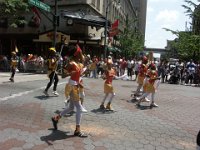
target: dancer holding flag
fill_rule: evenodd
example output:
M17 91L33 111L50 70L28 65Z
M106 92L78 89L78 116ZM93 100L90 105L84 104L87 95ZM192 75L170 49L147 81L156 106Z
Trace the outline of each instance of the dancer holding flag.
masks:
M14 78L16 70L18 63L18 58L15 51L14 50L11 54L11 76L9 80L12 82L14 82Z
M50 47L52 48L49 48L50 52L50 54L49 58L47 62L48 68L48 76L50 80L45 89L43 93L47 96L49 96L48 91L48 90L51 86L54 81L53 91L53 94L57 96L59 95L57 91L56 92L57 88L57 85L59 80L58 75L56 71L58 63L59 58L60 57L56 55L56 49L54 47Z
M71 59L71 61L69 63L65 68L70 77L69 83L66 85L65 92L66 97L69 96L69 107L66 107L60 114L53 117L52 118L52 122L55 130L57 130L57 125L59 120L66 114L72 111L73 111L75 105L76 109L76 128L74 132L75 137L76 136L83 137L87 137L81 130L80 126L82 114L82 107L80 97L79 95L80 91L80 86L83 86L80 84L81 68L79 64L83 59L82 51L78 45L72 45L68 46L67 52L69 53L67 54Z

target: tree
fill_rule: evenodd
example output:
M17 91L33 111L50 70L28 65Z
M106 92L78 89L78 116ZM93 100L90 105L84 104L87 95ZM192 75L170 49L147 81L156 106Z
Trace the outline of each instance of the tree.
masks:
M2 16L9 18L8 23L9 21L9 26L16 27L18 27L27 23L25 20L25 18L21 15L24 14L29 11L29 6L27 2L27 0L4 0L6 1L1 2L0 7L0 13L5 15Z
M173 34L177 36L177 37L171 44L171 51L174 53L175 50L177 54L180 59L187 60L191 59L191 58L197 61L199 61L200 59L200 34L197 34L197 32L194 32L194 28L197 28L198 26L195 27L194 20L194 18L200 18L200 10L196 9L199 7L196 4L188 0L185 0L185 1L189 6L185 5L181 5L186 9L186 12L185 12L193 21L193 23L191 23L193 26L193 30L191 31L175 31L165 28L163 28L167 31L169 31ZM194 9L190 7L191 6L195 8Z
M123 50L123 54L127 57L135 55L140 51L143 49L144 45L144 37L139 31L136 27L135 24L137 24L138 19L132 20L128 20L127 18L126 25L123 32L119 35L119 40Z

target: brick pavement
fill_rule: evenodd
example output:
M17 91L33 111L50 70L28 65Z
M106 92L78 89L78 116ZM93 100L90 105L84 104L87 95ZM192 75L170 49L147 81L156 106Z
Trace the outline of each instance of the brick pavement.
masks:
M150 110L145 103L141 110L137 108L134 103L126 101L130 99L130 95L131 91L136 89L136 83L132 81L128 81L114 80L115 89L117 94L113 101L113 106L116 112L112 113L108 112L104 113L97 110L103 97L103 80L99 79L86 79L84 80L86 87L86 96L85 105L89 112L83 115L82 125L82 129L89 134L89 138L82 138L74 137L73 135L75 120L74 115L64 117L59 123L59 130L54 132L51 130L52 126L49 118L58 110L63 109L63 91L64 85L60 85L58 90L61 95L58 97L51 97L47 99L39 97L37 92L30 93L26 96L19 97L14 100L9 100L4 102L0 102L0 150L60 150L62 149L71 150L75 149L80 150L108 150L106 149L121 150L125 149L130 150L194 150L197 131L199 130L200 114L199 88L176 85L162 84L156 96L157 103L159 104L159 108Z

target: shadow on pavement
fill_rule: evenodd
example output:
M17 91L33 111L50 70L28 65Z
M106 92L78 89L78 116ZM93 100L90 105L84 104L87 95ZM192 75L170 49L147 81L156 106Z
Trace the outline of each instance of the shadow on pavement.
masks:
M74 111L72 111L64 115L64 117L68 117L73 116L73 114L77 113ZM63 111L57 110L53 113L58 114L59 114ZM63 109L64 109L64 108L63 107Z
M49 99L53 97L58 97L56 96L51 96L39 95L41 96L37 96L33 97L36 98L40 100L45 100Z
M149 106L141 105L139 105L141 106L136 105L136 109L137 108L141 110L153 109Z
M111 110L103 109L97 108L99 109L94 109L90 111L97 114L108 114L116 112L115 110Z
M70 132L69 131L67 132L62 131L58 130L50 129L48 130L52 130L52 133L46 136L44 136L40 137L41 141L45 141L48 145L53 145L52 142L59 140L68 139L66 138L76 137L73 135L68 135L66 134Z

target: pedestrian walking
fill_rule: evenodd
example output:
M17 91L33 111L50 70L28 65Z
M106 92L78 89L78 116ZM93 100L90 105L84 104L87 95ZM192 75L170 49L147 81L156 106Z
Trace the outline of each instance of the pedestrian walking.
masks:
M10 66L11 68L11 76L9 80L12 82L14 82L14 78L16 71L18 63L18 59L16 54L17 53L13 51L12 53L11 51L11 62Z
M74 105L76 108L76 128L74 132L74 136L85 137L87 137L87 135L81 131L80 125L82 116L82 107L79 94L80 88L80 86L82 86L79 81L80 81L81 69L79 65L80 61L82 61L83 58L82 51L78 45L72 45L68 46L67 54L71 59L71 60L67 66L66 65L65 69L70 76L69 82L66 86L65 91L65 95L68 96L69 96L69 107L67 107L59 114L53 117L52 118L52 122L55 130L57 130L57 125L59 120L66 114L74 110Z
M46 96L49 96L48 91L52 84L54 83L53 90L53 94L57 96L59 95L57 91L57 85L59 81L58 75L56 69L57 71L58 59L59 61L59 56L56 55L56 49L54 47L50 47L52 48L49 48L49 52L50 52L49 58L47 62L48 70L48 76L50 80L45 89L43 92Z

